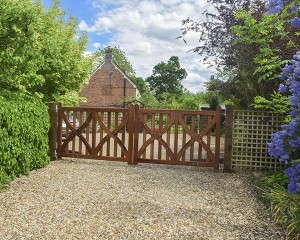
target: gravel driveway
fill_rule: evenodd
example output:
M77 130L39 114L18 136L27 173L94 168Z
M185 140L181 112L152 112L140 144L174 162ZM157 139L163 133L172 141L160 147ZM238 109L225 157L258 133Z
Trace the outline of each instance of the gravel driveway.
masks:
M13 181L9 187L0 193L0 239L11 239L15 240L26 239L121 239L220 239L270 239L275 240L286 239L284 235L270 220L263 212L262 205L257 199L249 181L251 175L243 173L234 174L216 173L211 169L193 167L140 164L136 166L129 166L125 163L87 160L61 160L52 162L48 167L31 172L29 177L22 177Z

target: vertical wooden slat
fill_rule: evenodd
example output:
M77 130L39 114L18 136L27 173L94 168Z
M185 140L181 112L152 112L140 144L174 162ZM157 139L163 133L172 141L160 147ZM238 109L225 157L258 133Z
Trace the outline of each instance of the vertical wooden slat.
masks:
M199 116L198 125L199 133L200 133L203 127L203 115L201 115ZM200 143L198 145L198 158L201 162L202 160L202 147Z
M118 119L119 115L118 112L114 112L115 121L114 122L114 131L118 126L119 124ZM117 153L118 147L117 142L118 141L114 140L114 157L117 157ZM117 131L116 133L115 133L117 137L118 135Z
M155 113L152 113L151 118L151 128L152 132L155 132L156 131L155 126ZM153 159L154 155L154 143L153 141L150 145L150 159Z
M57 152L58 156L58 159L61 159L61 152L62 154L60 147L61 149L62 143L62 118L63 112L62 107L62 103L58 103L58 137L57 135L58 139L58 148Z
M161 133L163 128L163 118L164 116L161 112L159 115L159 133ZM162 146L160 142L158 142L158 159L161 159L162 157Z
M89 144L90 142L90 123L94 120L90 120L92 121L87 125L86 130L86 139ZM88 113L86 113L88 117L89 115L93 113L91 112L87 112ZM87 155L88 155L88 151L86 147L85 146L86 149L85 150Z
M103 138L103 128L100 126L99 132L100 138L99 143ZM105 122L104 119L104 113L102 110L100 114L101 116L101 120L102 118L103 122ZM99 154L101 155L99 156L103 156L103 147L101 147L100 152Z
M126 134L125 136L126 130L126 124L124 128L122 128L121 133L121 138L122 142L126 145L125 143L126 139ZM122 122L124 121L124 117L125 115L128 116L128 112L126 113L125 114L123 111L121 120ZM124 153L122 150L121 155L121 157L124 157ZM128 128L129 127L129 123L127 123ZM129 122L129 119L128 120ZM128 130L129 132L129 129Z
M83 111L80 111L79 114L79 127L81 127L84 121L83 120ZM79 154L83 154L82 149L82 141L83 140L79 139Z
M143 140L141 145L142 145L146 142L147 138L146 140L147 134L147 132L145 128L143 128ZM147 114L144 115L144 120L146 123L147 125ZM143 156L143 158L146 158L146 151L144 151Z
M140 109L138 104L135 105L135 107L132 103L129 107L129 113L128 111L129 117L129 124L128 122L129 130L129 135L128 140L129 138L128 147L128 163L131 164L135 165L138 164L138 159L137 155L139 148L139 129L138 131L139 121L140 112L139 109Z
M206 138L207 136L207 145L209 149L211 146L211 135L212 129L209 129L211 130L207 133ZM207 126L210 125L210 124L212 120L212 116L208 116L207 119ZM209 156L210 155L206 154L206 161L208 162L210 161Z
M221 128L221 108L219 105L216 110L217 118L216 122L215 143L215 164L214 169L215 171L219 170L219 164L220 150L220 146Z
M169 127L166 134L167 134L166 142L169 147L170 148L171 148L170 143L170 137L171 133L170 135L171 130L171 126L169 126ZM166 119L167 123L171 117L171 115L169 114L167 114L167 121ZM169 160L170 158L169 154L167 152L166 156L166 160Z
M225 138L224 157L224 172L232 172L232 141L233 123L233 106L230 105L226 105L226 111L225 130Z
M178 151L178 126L179 122L178 120L180 112L179 114L179 112L175 114L175 131L173 135L174 139L174 157L176 158L172 160L175 161L175 162L179 160L177 156L179 155L177 155Z
M107 115L107 125L108 129L112 130L111 129L111 112L108 112ZM110 138L107 142L107 147L106 151L107 149L106 155L109 156L110 156L110 149L111 145L110 142Z
M52 102L48 104L49 110L48 108L50 119L49 140L50 159L52 161L57 159L57 149L58 131L58 111L57 113L58 108L57 103Z
M96 138L97 130L96 128L97 124L97 120L98 116L96 115L98 115L96 111L93 111L93 116L92 131L92 153L93 155L97 155L96 151L95 153L96 143Z
M72 116L73 120L72 126L76 129L77 129L76 125L77 119L77 111L73 111L73 112ZM72 141L72 153L75 154L76 150L76 137L74 137Z
M182 138L182 146L184 146L186 142L186 132L184 128L183 127ZM185 162L186 160L186 151L185 151L182 156L182 161ZM183 117L185 124L187 121L187 115L183 115L185 116Z
M189 117L191 117L191 128L190 128L193 135L191 137L194 135L195 129L195 116L193 115ZM190 161L193 161L194 159L194 142L190 147Z
M67 139L69 135L69 131L70 131L68 124L66 123L65 138ZM69 120L70 112L71 111L64 111L63 114L65 114L67 120ZM68 153L69 151L69 144L71 143L68 143L65 149L65 153Z

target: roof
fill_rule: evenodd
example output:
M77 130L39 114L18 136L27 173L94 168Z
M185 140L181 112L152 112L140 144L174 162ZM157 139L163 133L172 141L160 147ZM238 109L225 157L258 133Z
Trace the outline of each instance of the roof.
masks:
M138 90L137 86L130 78L117 64L112 61L111 63L115 68L116 69L122 74L124 78L125 78L129 81L132 86ZM102 67L105 63L105 61L103 62L92 72L90 76L93 76L98 70L102 68Z

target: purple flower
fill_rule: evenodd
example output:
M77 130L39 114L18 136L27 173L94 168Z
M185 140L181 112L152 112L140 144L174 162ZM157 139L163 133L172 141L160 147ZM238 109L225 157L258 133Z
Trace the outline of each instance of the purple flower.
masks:
M300 191L300 163L298 162L294 162L290 167L285 170L285 174L289 177L290 181L288 185L288 192L292 194Z
M293 67L287 64L286 65L283 69L284 73L287 74L292 72L293 68Z
M296 28L300 27L300 18L296 17L295 18L291 20L291 25Z
M279 87L278 91L282 93L286 92L287 88L287 86L283 84L280 84Z
M296 5L294 5L291 10L292 13L294 13L298 11L298 6Z
M288 91L290 94L289 98L291 102L291 109L290 114L293 119L287 124L281 125L281 130L273 134L271 138L271 142L268 143L268 151L270 155L276 158L281 162L288 164L295 159L300 159L299 151L300 149L300 50L293 57L290 64L288 64L282 69L283 71L278 77L285 83L281 83L278 90L282 93ZM285 170L285 173L290 180L288 187L289 193L295 193L300 192L300 162L294 162L290 167ZM279 13L283 8L285 3L289 3L289 1L279 0L269 0L266 6L267 10L267 14ZM291 25L296 28L300 27L300 17L296 17L291 20ZM298 6L294 5L291 9L292 14L298 12Z
M269 0L269 1L266 5L267 11L268 9L267 14L272 14L279 13L282 9L284 5L284 4L283 0Z
M296 60L300 60L300 53L298 50L298 53L297 51L295 55L293 55L293 59ZM297 62L293 62L292 60L292 63L297 64Z

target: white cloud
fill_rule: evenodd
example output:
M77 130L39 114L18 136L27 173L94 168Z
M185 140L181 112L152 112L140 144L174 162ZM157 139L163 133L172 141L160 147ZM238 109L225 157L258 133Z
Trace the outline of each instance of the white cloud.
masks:
M79 26L79 30L84 31L91 32L95 32L97 30L96 26L89 27L86 22L82 20L83 21L80 21L78 28Z
M97 49L101 47L101 44L99 43L93 43L92 46Z
M203 82L207 81L212 72L199 62L200 58L197 54L191 52L186 53L198 44L199 35L195 33L189 33L186 38L189 45L185 45L182 40L175 40L181 33L181 20L190 17L195 19L199 18L200 13L204 11L207 6L206 0L121 0L117 0L111 3L111 1L93 0L93 4L99 11L96 19L93 19L93 25L89 26L82 20L80 24L80 29L92 33L96 33L99 39L95 39L93 46L100 46L99 41L107 32L111 34L109 40L106 44L111 46L118 45L124 52L136 71L137 75L145 78L151 75L153 67L158 63L162 61L166 61L172 56L179 56L181 65L188 71L188 77L183 83L188 90L195 92L203 89Z

